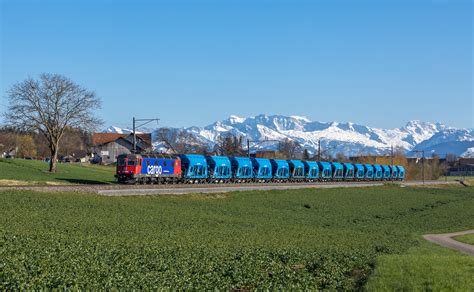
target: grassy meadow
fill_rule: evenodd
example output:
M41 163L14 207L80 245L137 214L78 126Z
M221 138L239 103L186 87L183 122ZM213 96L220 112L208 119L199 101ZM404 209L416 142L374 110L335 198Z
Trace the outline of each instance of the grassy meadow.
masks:
M115 182L114 176L115 172L115 168L110 166L105 166L85 164L69 163L57 163L57 173L48 173L49 164L43 161L18 159L0 159L0 185L31 184L49 184L53 185L62 184L107 184Z
M169 196L103 197L91 194L69 193L37 193L29 191L0 191L0 247L0 289L82 288L87 289L133 288L142 289L166 288L181 289L261 289L398 290L473 290L474 258L425 242L420 235L428 233L443 233L474 228L474 189L455 186L443 188L418 188L385 186L381 187L344 189L312 189L280 191L239 192L222 194Z

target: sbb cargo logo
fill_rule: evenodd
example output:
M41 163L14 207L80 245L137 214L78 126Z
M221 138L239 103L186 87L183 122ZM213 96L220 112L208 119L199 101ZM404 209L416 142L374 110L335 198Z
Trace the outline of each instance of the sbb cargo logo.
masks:
M158 175L162 174L162 166L151 165L147 167L147 174L158 174Z

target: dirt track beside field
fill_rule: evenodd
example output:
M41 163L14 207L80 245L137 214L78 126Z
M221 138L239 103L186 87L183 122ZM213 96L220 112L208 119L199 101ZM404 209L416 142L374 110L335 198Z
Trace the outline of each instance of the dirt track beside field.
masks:
M431 234L423 235L423 238L429 241L445 247L457 250L467 255L474 256L474 246L469 244L460 242L452 239L452 237L464 235L469 234L474 234L474 229L470 230L452 233L442 234Z
M112 184L52 185L22 185L0 186L0 191L5 190L30 190L42 192L81 192L96 193L101 195L114 196L140 195L163 194L209 193L239 191L277 190L297 189L306 188L322 188L367 187L381 186L384 184L390 184L390 182L317 182L315 183L270 183L220 184L181 184L149 185L126 185ZM424 185L433 185L458 184L458 182L452 181L445 182L443 181L425 181ZM419 186L424 184L420 181L405 181L401 182L393 182L404 186Z

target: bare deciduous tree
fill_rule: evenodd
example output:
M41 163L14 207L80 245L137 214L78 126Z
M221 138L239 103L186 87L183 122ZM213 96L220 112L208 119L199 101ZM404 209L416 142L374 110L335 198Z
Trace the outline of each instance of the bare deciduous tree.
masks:
M219 155L228 156L241 156L245 155L245 151L242 147L243 141L243 137L234 135L231 133L224 133L218 137L216 147L216 151Z
M308 150L306 149L304 149L303 153L302 160L310 160L310 155Z
M302 149L302 147L300 143L296 141L286 138L280 142L278 146L278 151L282 153L286 156L287 159L293 159L298 157L296 156L300 156Z
M173 153L196 153L203 154L208 152L206 146L201 143L190 133L184 130L175 130L168 128L160 128L157 132L157 137L158 141L162 142L165 147L169 149Z
M9 102L8 111L4 114L6 122L10 126L21 130L30 131L36 131L42 134L46 138L51 155L51 159L49 171L56 172L56 162L60 145L61 139L67 128L83 129L88 130L94 129L102 122L92 112L99 108L101 103L94 92L86 89L78 85L71 80L64 76L56 74L41 74L38 80L29 78L12 86L8 93L8 98Z
M336 156L335 158L337 162L347 162L348 160L348 159L343 152L338 152L337 151Z

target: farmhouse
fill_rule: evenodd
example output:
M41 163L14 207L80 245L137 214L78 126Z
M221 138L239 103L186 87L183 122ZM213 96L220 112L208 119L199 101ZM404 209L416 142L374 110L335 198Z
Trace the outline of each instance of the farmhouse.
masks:
M460 158L453 166L448 169L447 174L450 176L473 176L474 174L474 158Z
M99 162L104 164L108 164L115 163L118 155L123 154L131 154L133 147L133 134L103 133L94 133L92 138L93 152L95 156L99 158ZM136 148L138 152L146 152L151 151L152 147L151 140L151 133L145 133L143 134L136 134Z

